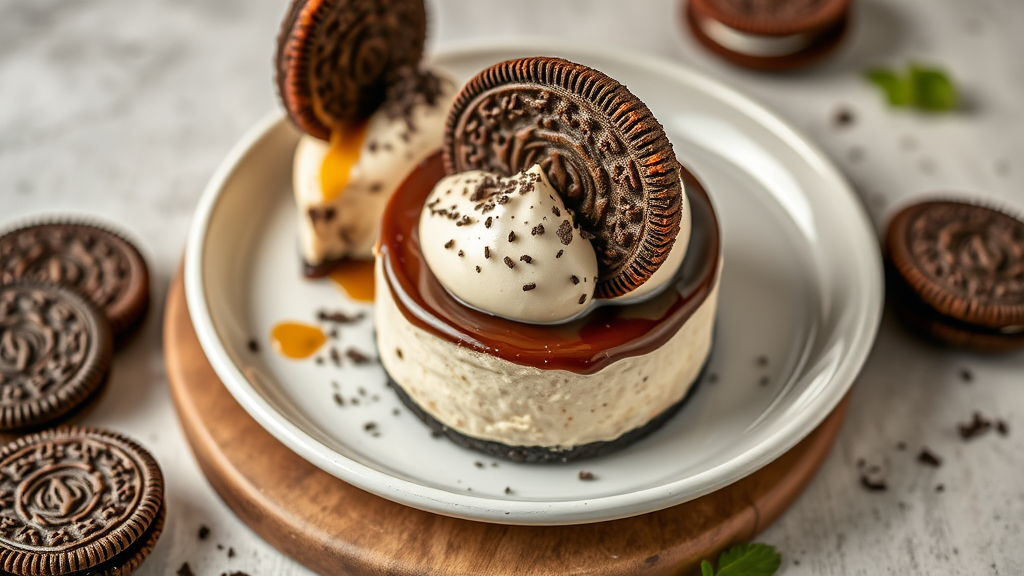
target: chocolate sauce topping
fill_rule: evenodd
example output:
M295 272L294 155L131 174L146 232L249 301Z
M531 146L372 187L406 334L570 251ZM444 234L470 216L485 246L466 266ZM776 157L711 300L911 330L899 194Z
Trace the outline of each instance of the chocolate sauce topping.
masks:
M414 325L445 340L519 364L586 374L594 373L620 359L645 354L657 349L672 337L710 295L718 276L721 247L718 222L709 198L697 180L684 168L681 173L691 207L692 231L687 254L673 284L663 292L647 302L624 306L603 306L572 322L553 326L526 324L489 315L466 307L449 294L430 271L420 252L417 223L423 206L434 185L446 175L438 153L429 158L416 169L396 192L386 209L382 220L380 248L387 284L403 316Z

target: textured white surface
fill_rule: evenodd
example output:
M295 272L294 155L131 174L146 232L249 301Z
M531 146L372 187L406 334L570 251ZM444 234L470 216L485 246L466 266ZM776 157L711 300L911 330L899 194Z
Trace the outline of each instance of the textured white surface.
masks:
M179 261L191 211L212 170L242 133L275 104L270 63L284 0L189 0L130 3L101 0L0 0L0 222L55 210L104 216L138 236L155 275L155 305L141 335L118 355L110 390L88 420L132 434L151 448L165 468L171 506L167 531L140 575L170 574L187 560L197 575L242 570L252 575L309 573L256 537L219 500L200 474L187 448L170 405L160 348L160 304ZM735 70L706 54L679 28L675 0L632 0L626 11L621 0L436 0L431 3L431 41L437 45L461 39L526 34L618 45L673 57L726 80L769 104L815 139L845 169L880 227L895 207L923 194L948 193L979 195L1024 211L1024 109L1019 102L1024 80L1018 58L1024 47L1024 4L1002 0L859 0L856 29L835 59L812 71L780 77ZM759 539L781 547L785 575L906 574L1024 574L1024 486L1019 477L1024 465L1024 353L992 358L941 350L912 338L887 316L873 354L855 388L850 412L834 452L802 499ZM871 64L901 64L911 59L944 64L963 85L968 105L963 113L935 118L887 110L859 73ZM1009 422L1009 438L991 434L964 444L954 428L976 409ZM859 486L857 460L881 466L890 490L871 494ZM940 469L918 465L914 456L924 444L944 459ZM844 106L854 112L854 123L836 128L833 117ZM208 541L196 539L200 523L213 529ZM973 372L973 383L963 383L960 370Z

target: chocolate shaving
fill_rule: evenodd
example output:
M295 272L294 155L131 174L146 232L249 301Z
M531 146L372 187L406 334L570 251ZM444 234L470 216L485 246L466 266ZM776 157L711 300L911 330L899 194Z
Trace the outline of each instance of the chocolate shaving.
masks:
M505 258L504 256L504 262L510 269L514 269L515 265L513 261L510 257L506 256Z

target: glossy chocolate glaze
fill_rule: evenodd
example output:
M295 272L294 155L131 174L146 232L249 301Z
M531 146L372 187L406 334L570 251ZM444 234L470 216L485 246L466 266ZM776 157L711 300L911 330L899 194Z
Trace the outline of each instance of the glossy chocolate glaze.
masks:
M418 223L422 207L433 187L445 174L440 153L430 157L416 168L394 194L383 215L379 245L387 284L404 317L417 327L455 344L493 355L514 363L548 369L561 369L580 374L594 373L622 358L640 355L656 350L672 337L706 299L713 289L719 271L720 249L719 225L708 196L696 179L685 168L681 171L691 209L692 231L687 254L671 286L650 300L634 305L598 307L582 318L566 324L547 326L527 324L496 317L468 308L448 293L428 268L419 250Z

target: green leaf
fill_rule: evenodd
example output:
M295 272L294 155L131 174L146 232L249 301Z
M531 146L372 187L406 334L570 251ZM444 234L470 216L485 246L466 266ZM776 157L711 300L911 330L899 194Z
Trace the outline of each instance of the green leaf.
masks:
M915 98L915 103L918 108L926 111L937 112L952 110L956 108L958 103L957 91L948 76L941 70L912 64L909 69L909 75Z
M912 85L905 79L890 70L884 69L874 69L869 71L865 74L869 80L878 86L883 89L890 104L895 107L903 107L912 105L914 100L913 89Z
M701 570L702 576L715 576L713 567L711 563L704 559L701 563Z
M773 576L781 564L781 555L774 547L763 544L740 544L729 549L720 556L719 561L717 576Z

